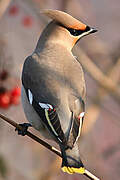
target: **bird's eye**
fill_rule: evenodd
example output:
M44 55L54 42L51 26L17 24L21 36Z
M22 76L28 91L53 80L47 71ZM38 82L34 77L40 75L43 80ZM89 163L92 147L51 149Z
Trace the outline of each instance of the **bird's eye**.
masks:
M87 25L85 30L78 30L70 28L67 28L67 29L70 33L70 34L74 36L78 36L85 32L89 31L90 29L89 25L88 27Z
M82 30L78 30L70 28L68 28L68 31L72 34L70 35L77 36L78 36L82 33L84 32Z

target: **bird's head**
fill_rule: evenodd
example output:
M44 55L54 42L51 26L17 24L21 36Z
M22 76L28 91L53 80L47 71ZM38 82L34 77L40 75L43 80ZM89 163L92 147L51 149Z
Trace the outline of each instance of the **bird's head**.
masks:
M67 47L67 48L71 50L75 44L76 44L78 40L84 36L89 35L87 34L95 33L97 30L88 26L80 21L76 19L70 15L64 12L56 10L52 10L48 9L50 10L44 10L43 13L44 14L52 19L53 21L49 23L47 27L45 29L46 34L48 35L47 38L49 40L52 42L53 41L60 43Z

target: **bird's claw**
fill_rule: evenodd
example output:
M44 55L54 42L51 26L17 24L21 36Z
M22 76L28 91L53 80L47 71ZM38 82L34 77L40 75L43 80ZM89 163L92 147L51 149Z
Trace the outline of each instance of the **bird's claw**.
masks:
M23 123L18 125L22 127L21 131L19 128L15 128L15 131L18 131L18 135L20 135L25 136L27 132L28 128L28 127L32 127L33 126L29 123Z

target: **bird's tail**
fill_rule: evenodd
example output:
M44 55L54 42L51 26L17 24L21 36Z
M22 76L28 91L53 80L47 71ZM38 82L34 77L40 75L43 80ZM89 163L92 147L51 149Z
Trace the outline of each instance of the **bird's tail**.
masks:
M80 158L79 154L78 145L76 144L72 149L68 148L69 149L64 149L64 147L61 147L62 157L62 169L63 171L68 173L70 174L77 173L84 174L85 171L84 166Z

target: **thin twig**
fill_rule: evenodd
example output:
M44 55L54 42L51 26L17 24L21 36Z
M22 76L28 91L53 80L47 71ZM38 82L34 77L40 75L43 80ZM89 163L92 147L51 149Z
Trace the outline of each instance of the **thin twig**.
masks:
M9 5L11 1L12 0L0 0L0 18L1 18Z
M117 100L120 102L120 89L118 85L113 81L112 80L112 79L107 76L98 68L86 54L77 46L77 48L75 48L75 52L80 59L77 59L90 74L94 80L96 80L101 87L102 87L113 95L116 99Z
M112 67L108 70L107 74L109 78L111 78L112 81L117 84L119 82L120 76L120 58L118 58L114 66L112 64ZM98 93L100 97L98 98L101 99L102 98L103 100L103 97L107 94L109 93L104 90L106 89L100 88Z
M59 151L55 148L50 145L36 136L31 133L32 132L27 131L26 134L26 135L39 143L45 147L59 156L62 157ZM12 120L4 116L5 115L0 114L0 118L1 118L16 128L20 130L22 130L22 127L18 124Z
M100 113L101 109L100 105L106 95L108 95L108 91L107 91L101 87L98 90L97 94L94 98L93 103L89 108L88 107L87 113L85 117L85 121L86 123L84 124L87 124L83 126L83 134L88 133L93 126L93 125L97 119ZM107 75L110 77L113 82L118 83L120 76L120 58L119 58L114 66L112 64L112 67L108 70ZM97 102L97 104L95 103L94 102Z
M30 132L28 131L27 130L26 135L42 145L48 149L53 152L57 155L62 158L62 156L59 150L58 150L49 144L39 138ZM0 113L0 118L7 122L16 128L20 130L22 130L22 127L18 124L9 118L8 118L5 116L1 114ZM86 175L85 176L92 180L101 180L95 176L87 170L85 168L85 173L82 175Z

